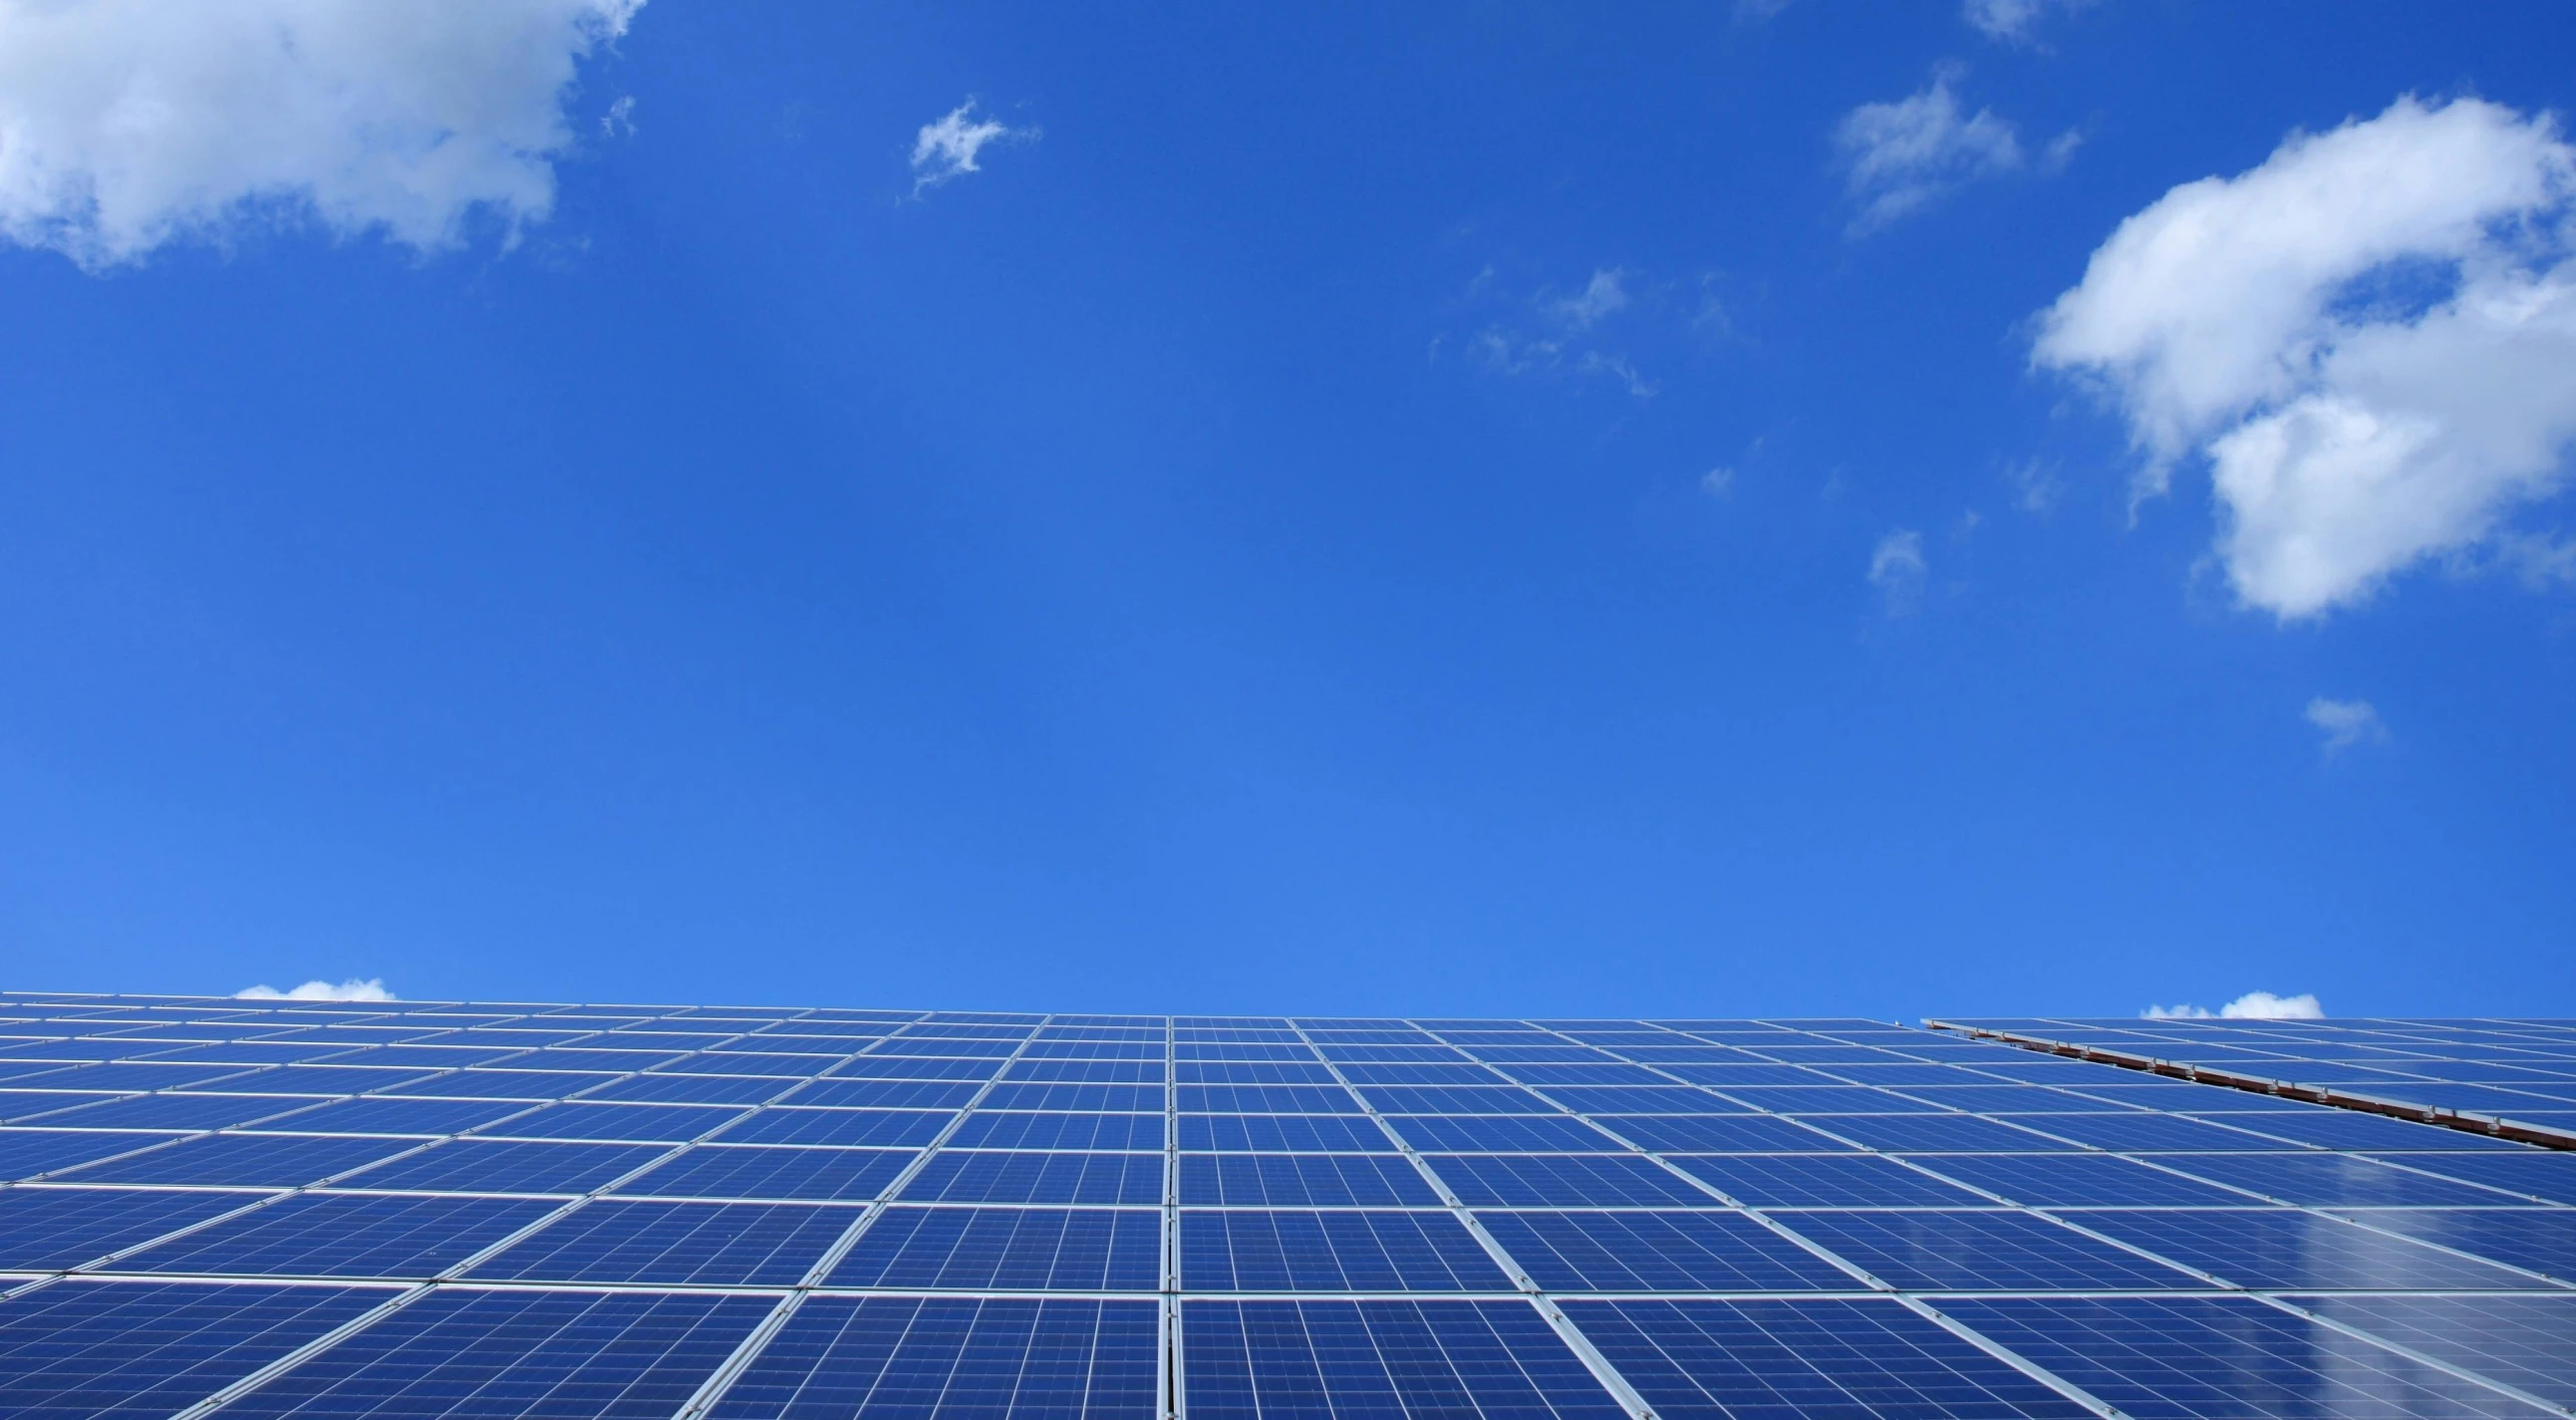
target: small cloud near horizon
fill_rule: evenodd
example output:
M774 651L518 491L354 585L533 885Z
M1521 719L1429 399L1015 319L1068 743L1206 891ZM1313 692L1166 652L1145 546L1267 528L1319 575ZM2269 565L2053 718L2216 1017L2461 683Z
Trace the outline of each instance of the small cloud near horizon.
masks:
M2264 991L2252 991L2229 1002L2216 1011L2188 1004L2169 1007L2152 1005L2141 1012L2141 1018L2153 1020L2249 1019L2254 1020L2303 1020L2324 1018L2325 1013L2318 997L2312 993L2283 997Z
M235 999L283 1001L390 1002L398 999L385 987L381 978L360 979L352 978L335 985L323 979L313 979L284 992L262 983L235 993Z

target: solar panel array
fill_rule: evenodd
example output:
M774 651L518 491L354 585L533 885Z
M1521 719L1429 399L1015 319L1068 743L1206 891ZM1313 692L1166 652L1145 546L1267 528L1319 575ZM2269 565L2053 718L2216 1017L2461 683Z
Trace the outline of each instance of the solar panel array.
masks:
M2420 1020L2086 1019L2013 1018L1930 1023L1942 1028L2215 1082L2261 1089L2576 1148L2576 1022L2541 1020Z
M630 1417L1174 1420L1776 1420L1780 1417L2534 1416L2576 1410L2576 1155L1865 1020L1512 1021L1052 1016L736 1008L284 1003L0 994L0 1411L13 1416Z

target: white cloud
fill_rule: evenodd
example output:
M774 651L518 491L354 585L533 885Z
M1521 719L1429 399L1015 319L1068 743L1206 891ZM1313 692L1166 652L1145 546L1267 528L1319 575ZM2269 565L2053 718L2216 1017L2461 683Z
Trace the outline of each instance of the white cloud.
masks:
M2030 164L2013 124L1985 108L1966 115L1953 88L1956 70L1943 68L1925 89L1902 100L1861 105L1842 118L1833 137L1846 165L1848 194L1861 208L1850 230L1861 235L1920 209L1966 183L2023 170Z
M1886 534L1875 546L1868 571L1868 581L1882 592L1889 616L1905 615L1915 609L1928 571L1921 534L1917 531L1898 529Z
M2054 466L2032 458L2007 466L2004 471L2005 479L2013 488L2013 501L2022 511L2036 515L2048 513L2064 490Z
M2306 705L2304 718L2324 734L2323 750L2328 756L2363 742L2384 743L2390 738L2387 727L2373 705L2363 700L2342 701L2316 696Z
M1014 129L996 120L974 118L975 101L971 98L944 116L920 128L911 156L915 195L965 174L981 171L976 158L990 144L1034 139L1040 136L1037 128Z
M1623 287L1624 273L1615 267L1595 270L1584 290L1571 296L1555 298L1545 302L1546 309L1563 323L1577 330L1589 328L1603 319L1628 307L1632 300Z
M2204 1008L2188 1005L2171 1007L2151 1006L2140 1014L2147 1019L2261 1019L2265 1020L2322 1019L2325 1014L2319 999L2314 993L2285 997L2255 990L2230 1001L2214 1013Z
M2016 43L2028 41L2037 22L2050 8L2079 9L2089 4L2092 0L1963 0L1963 14L1966 21L1992 39Z
M236 993L236 999L255 1000L362 1002L386 1002L398 999L385 988L381 978L363 979L352 978L335 986L327 981L315 978L284 992L266 985L258 985Z
M423 251L457 245L479 214L510 235L550 214L556 193L553 163L575 144L562 107L581 60L623 32L644 0L0 0L0 240L59 251L91 270L131 261L170 241L223 241L250 227L312 221L339 237L373 231Z
M2363 599L2392 574L2432 556L2509 543L2508 515L2560 486L2565 448L2576 435L2576 263L2568 260L2569 219L2576 214L2576 156L2551 121L2471 99L2431 108L2411 98L2323 135L2294 135L2254 170L2185 184L2125 221L2092 256L2083 280L2045 311L2033 363L2095 380L2125 416L2143 461L2136 496L2162 494L2177 461L2196 453L2208 459L2222 522L2217 551L2240 602L2293 620Z
M1735 469L1721 465L1710 469L1700 479L1700 487L1705 494L1713 498L1723 499L1731 495L1736 477Z

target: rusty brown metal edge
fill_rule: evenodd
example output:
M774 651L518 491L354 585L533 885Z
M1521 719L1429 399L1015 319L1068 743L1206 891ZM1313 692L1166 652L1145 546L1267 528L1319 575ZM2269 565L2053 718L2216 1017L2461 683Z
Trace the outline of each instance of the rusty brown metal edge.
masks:
M2040 1053L2085 1060L2197 1083L2217 1085L2429 1124L2556 1149L2576 1151L2576 1134L2492 1116L2469 1113L2253 1075L2227 1069L2159 1059L2142 1055L1926 1018L1923 1024L1929 1028L2000 1042Z

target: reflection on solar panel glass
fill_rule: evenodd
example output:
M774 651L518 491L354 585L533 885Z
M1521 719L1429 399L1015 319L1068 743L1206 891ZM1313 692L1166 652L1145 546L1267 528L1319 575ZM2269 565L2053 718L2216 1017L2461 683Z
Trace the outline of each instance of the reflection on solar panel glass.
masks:
M869 1417L873 1420L1422 1420L1771 1420L1776 1417L2542 1416L2576 1404L2576 1152L1939 1032L1867 1022L1313 1020L75 997L0 993L0 1414L38 1416ZM2534 1139L2576 1112L2576 1025L2546 1022L2018 1022L1989 1030L2300 1083L2493 1114Z

